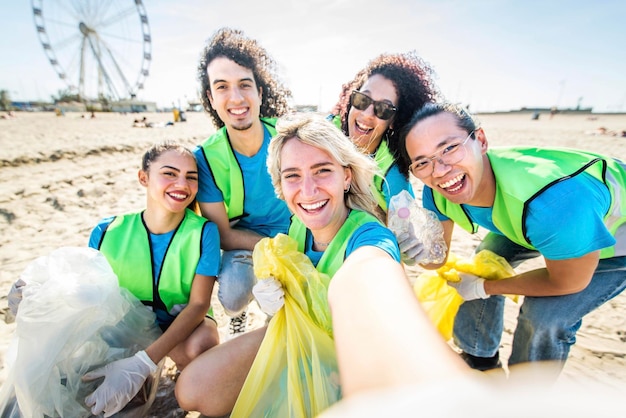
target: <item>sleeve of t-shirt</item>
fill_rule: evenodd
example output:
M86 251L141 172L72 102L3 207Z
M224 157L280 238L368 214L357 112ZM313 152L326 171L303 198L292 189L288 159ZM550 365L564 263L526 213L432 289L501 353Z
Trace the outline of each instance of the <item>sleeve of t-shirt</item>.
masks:
M426 209L433 211L437 216L440 221L445 221L449 219L449 218L439 211L434 202L433 192L431 188L425 185L424 186L422 192L422 206Z
M223 202L223 196L216 184L213 176L210 170L202 149L200 146L194 148L193 153L197 163L199 183L198 192L196 197L198 202L205 203Z
M609 191L603 183L586 174L581 174L570 179L557 183L546 190L530 203L526 222L528 238L541 254L548 259L557 260L580 257L591 252L615 245L615 239L605 226L603 219L610 206L611 200Z
M346 250L346 258L355 250L363 246L373 246L381 249L386 252L395 260L401 262L399 246L393 233L387 228L376 222L368 222L357 229L350 238Z
M218 275L221 262L221 257L219 239L219 235L217 227L214 223L208 222L204 227L202 239L202 249L201 256L196 269L196 274L208 276L216 276Z
M388 207L390 202L391 197L395 196L403 190L405 190L413 197L415 197L413 189L410 183L400 172L398 167L395 163L388 171L383 184L382 190Z
M95 226L90 235L88 246L94 249L98 249L100 242L105 231L109 224L114 220L114 216L108 217L103 219Z

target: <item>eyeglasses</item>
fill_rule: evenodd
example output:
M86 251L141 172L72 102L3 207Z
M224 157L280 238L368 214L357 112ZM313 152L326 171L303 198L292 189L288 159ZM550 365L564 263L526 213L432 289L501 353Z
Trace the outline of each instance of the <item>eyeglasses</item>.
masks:
M381 101L376 101L372 99L372 98L361 92L355 90L351 92L350 100L350 104L357 109L363 111L367 109L370 105L374 104L374 112L375 116L382 120L387 120L391 118L397 110L396 107L388 103Z
M475 131L473 131L462 141L456 141L445 145L430 157L421 158L410 164L409 169L417 178L424 178L431 175L434 171L435 161L436 161L444 165L452 165L457 163L464 159L466 155L466 150L465 146L468 140L471 138Z

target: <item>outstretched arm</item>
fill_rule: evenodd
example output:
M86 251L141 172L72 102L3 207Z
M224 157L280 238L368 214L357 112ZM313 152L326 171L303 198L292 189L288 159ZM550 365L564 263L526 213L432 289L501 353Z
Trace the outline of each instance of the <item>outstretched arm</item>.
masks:
M419 304L402 266L383 251L374 247L362 247L352 253L331 280L328 293L329 304L331 309L336 348L343 390L346 397L368 390L408 385L457 376L470 371L437 332Z

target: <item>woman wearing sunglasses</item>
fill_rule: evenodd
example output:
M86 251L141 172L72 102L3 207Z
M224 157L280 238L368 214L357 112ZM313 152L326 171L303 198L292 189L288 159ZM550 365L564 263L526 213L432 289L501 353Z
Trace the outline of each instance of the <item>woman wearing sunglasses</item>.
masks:
M434 101L440 96L432 79L433 70L414 51L406 53L382 54L370 61L367 66L358 72L353 80L343 85L339 100L334 109L336 114L331 116L336 124L359 148L364 153L374 158L383 175L375 178L375 196L382 211L386 213L390 198L403 190L413 193L407 175L398 169L397 160L400 155L398 148L398 134L410 119L412 114L426 103Z

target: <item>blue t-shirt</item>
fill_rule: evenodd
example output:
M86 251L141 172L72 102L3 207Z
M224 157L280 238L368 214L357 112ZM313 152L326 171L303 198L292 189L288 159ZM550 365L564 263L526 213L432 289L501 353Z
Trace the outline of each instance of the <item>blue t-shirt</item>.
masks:
M415 197L413 189L409 181L403 176L398 167L397 163L394 163L388 171L382 184L382 191L388 208L392 197L405 190L413 197Z
M196 274L208 276L218 276L221 258L220 252L219 237L217 227L214 223L210 222L204 227L202 239L202 247L200 259L196 268ZM175 230L162 234L157 234L149 233L149 237L153 256L153 276L156 272L160 272L165 255L167 249ZM109 217L100 221L92 231L89 240L89 247L97 249L102 237L103 233L111 222L113 221L114 217ZM154 282L156 283L156 277L153 277ZM184 253L179 256L184 257Z
M534 246L545 258L555 260L574 258L614 245L616 241L604 224L603 219L611 204L611 196L605 185L588 174L585 173L557 183L543 192L529 204L526 222L528 237ZM462 205L475 223L493 232L503 235L492 222L492 207L486 208ZM437 210L432 197L432 191L428 186L424 186L422 199L424 207L435 212L440 220L447 220L447 217Z
M376 222L368 222L357 229L349 239L346 249L346 258L357 249L363 246L372 246L377 247L385 251L396 261L400 262L400 250L395 236L389 229ZM312 250L313 242L313 238L308 229L305 249L305 253L312 262L316 267L324 253Z
M268 152L268 147L271 137L270 133L264 125L264 141L257 154L251 157L243 155L233 150L236 158L241 168L244 181L244 215L233 228L251 230L263 236L272 237L279 233L287 234L291 215L285 202L277 197L267 169L266 161ZM197 195L197 201L203 203L224 202L223 194L217 186L204 157L201 146L197 146L193 151L198 165L199 179L199 189Z

